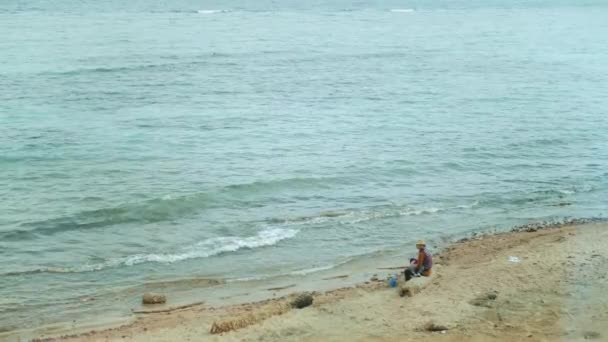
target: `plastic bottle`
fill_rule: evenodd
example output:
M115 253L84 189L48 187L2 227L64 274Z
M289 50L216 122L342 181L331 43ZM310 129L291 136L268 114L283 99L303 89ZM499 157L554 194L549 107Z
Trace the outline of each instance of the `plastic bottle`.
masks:
M395 275L392 275L389 281L389 286L392 288L396 287L397 283L397 279Z

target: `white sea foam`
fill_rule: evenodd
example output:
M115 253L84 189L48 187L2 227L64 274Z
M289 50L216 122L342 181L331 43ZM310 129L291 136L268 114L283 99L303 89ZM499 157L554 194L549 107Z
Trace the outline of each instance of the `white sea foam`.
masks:
M334 264L332 264L296 270L287 274L291 276L298 275L302 276L314 273L333 269L344 264L348 263L352 259L348 259ZM232 279L228 279L227 282L240 282L259 281L263 281L284 276L284 275L264 275L243 277Z
M467 205L459 205L455 207L458 209L470 209L479 205L479 201L477 200L471 204Z
M230 12L227 10L197 10L197 13L200 14L208 14L223 13Z
M305 269L294 271L289 274L293 275L305 275L322 271L329 270L334 268L339 265L325 265L327 266L322 266Z
M354 212L349 215L345 215L345 219L340 220L340 224L350 224L364 222L372 220L392 217L407 216L414 216L432 214L446 210L444 209L433 207L429 208L405 208L397 210L371 210L359 212Z
M139 254L130 256L121 260L122 264L129 266L137 264L149 262L166 263L172 263L185 260L197 258L204 258L223 253L235 251L246 248L256 248L273 245L283 240L294 237L298 232L298 230L290 229L280 229L276 228L260 231L257 235L249 237L222 237L214 238L202 241L193 246L189 246L179 253L151 254Z
M202 241L194 245L186 247L175 253L161 253L137 254L121 258L110 260L103 263L80 265L82 266L67 268L46 268L27 271L30 273L42 272L55 273L73 273L98 271L109 268L123 265L128 266L151 262L162 263L172 263L190 259L209 257L223 253L232 252L242 249L250 249L274 245L283 240L294 237L299 231L294 229L284 229L274 228L260 231L257 235L246 237L238 237L234 236L213 238Z
M268 277L261 276L255 277L251 276L253 277L244 277L232 279L225 280L229 283L236 282L240 282L259 281L264 280L268 278Z
M401 215L406 216L414 216L428 214L436 213L440 211L441 211L441 209L433 207L429 208L417 209L409 209L401 212Z
M401 13L408 13L415 12L415 10L413 9L391 9L390 12Z
M565 190L558 190L558 192L561 192L559 193L570 195L568 194L573 194L576 192L573 190L563 189Z
M591 192L595 190L596 188L592 185L588 184L584 184L579 186L574 186L567 188L562 189L558 189L557 191L563 194L569 195L577 193L582 193Z

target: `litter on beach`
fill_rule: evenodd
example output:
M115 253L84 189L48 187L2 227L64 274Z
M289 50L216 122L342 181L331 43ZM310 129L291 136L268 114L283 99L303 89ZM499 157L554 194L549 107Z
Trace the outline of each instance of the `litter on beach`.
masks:
M510 262L515 263L520 263L521 261L521 259L519 257L515 256L509 256L508 259Z

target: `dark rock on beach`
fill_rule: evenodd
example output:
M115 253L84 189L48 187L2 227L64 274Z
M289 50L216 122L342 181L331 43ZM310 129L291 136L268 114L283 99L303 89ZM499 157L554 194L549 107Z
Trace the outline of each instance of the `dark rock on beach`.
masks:
M166 297L165 295L150 293L146 293L143 295L142 302L144 304L162 304L166 303Z
M304 293L299 295L291 302L291 306L298 309L304 308L313 304L313 296L308 293Z
M498 291L491 291L477 297L470 301L470 304L476 306L491 308L494 304L492 302L496 300L498 295Z
M448 330L448 327L444 325L435 323L435 322L430 321L432 322L428 322L423 326L422 330L430 332L439 332Z

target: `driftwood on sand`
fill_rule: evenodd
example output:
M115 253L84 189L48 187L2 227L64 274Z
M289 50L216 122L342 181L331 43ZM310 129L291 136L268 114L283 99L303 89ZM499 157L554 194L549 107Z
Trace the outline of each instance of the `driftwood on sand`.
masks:
M292 309L289 302L283 302L281 303L274 303L266 306L255 312L251 312L237 315L213 322L210 331L211 334L219 334L243 328L262 321L276 315L280 315Z
M257 323L267 319L273 316L281 315L289 311L293 308L301 309L312 304L313 298L311 294L307 293L301 293L290 298L291 299L286 298L278 302L273 302L264 306L257 310L235 315L233 316L218 320L213 323L210 329L210 334L219 334L243 328Z

